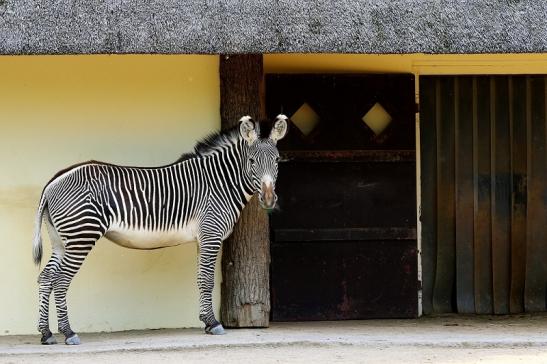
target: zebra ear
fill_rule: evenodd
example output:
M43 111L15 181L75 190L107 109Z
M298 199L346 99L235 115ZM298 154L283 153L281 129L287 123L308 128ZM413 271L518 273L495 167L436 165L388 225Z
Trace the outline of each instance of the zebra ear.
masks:
M255 127L255 123L254 122L250 116L245 116L240 119L240 124L239 128L240 134L241 135L243 139L247 141L248 145L252 145L258 138L258 135Z
M277 117L270 134L270 139L271 139L275 142L276 142L286 136L288 126L287 122L288 118L287 116L283 114L279 114Z

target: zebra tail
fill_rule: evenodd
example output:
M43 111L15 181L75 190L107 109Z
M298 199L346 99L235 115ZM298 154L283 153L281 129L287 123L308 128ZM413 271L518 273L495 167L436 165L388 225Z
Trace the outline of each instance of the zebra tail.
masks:
M33 257L35 265L40 265L42 257L42 246L41 227L42 225L44 212L47 205L47 201L45 195L45 189L41 197L36 217L35 230L33 245Z

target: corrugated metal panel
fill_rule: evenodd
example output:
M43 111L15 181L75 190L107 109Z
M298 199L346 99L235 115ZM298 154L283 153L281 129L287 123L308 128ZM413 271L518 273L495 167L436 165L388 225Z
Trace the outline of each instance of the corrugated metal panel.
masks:
M547 276L547 132L546 124L547 82L545 76L426 76L420 78L421 110L421 141L423 301L424 313L460 312L465 313L500 314L546 310Z

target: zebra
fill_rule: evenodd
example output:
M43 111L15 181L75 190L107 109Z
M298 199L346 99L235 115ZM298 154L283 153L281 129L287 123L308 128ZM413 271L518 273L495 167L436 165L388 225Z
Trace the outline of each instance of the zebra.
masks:
M199 291L199 319L204 323L206 334L220 335L225 333L223 326L216 320L212 305L215 263L222 241L229 236L246 203L257 193L261 207L270 211L276 204L275 184L278 172L279 153L276 143L287 134L287 116L281 114L276 117L268 137L261 137L260 125L249 116L242 117L237 126L230 130L214 134L197 143L193 153L185 154L173 164L160 167L128 167L92 161L73 166L59 172L44 187L37 211L33 253L34 262L40 266L42 255L41 227L45 220L52 246L51 257L38 276L39 292L39 308L38 331L42 334L41 344L55 344L56 340L49 328L49 300L52 290L56 306L59 332L63 334L67 345L80 345L80 339L69 324L66 297L69 285L98 239L104 237L123 247L138 249L153 249L179 245L183 243L197 241L199 249L197 280Z

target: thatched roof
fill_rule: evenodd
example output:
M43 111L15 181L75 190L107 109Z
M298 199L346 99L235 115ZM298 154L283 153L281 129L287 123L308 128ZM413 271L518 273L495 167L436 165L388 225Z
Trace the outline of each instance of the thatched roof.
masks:
M0 54L86 54L109 53L148 53L185 54L309 52L320 53L472 53L547 52L547 1L539 0L185 0L0 0Z

